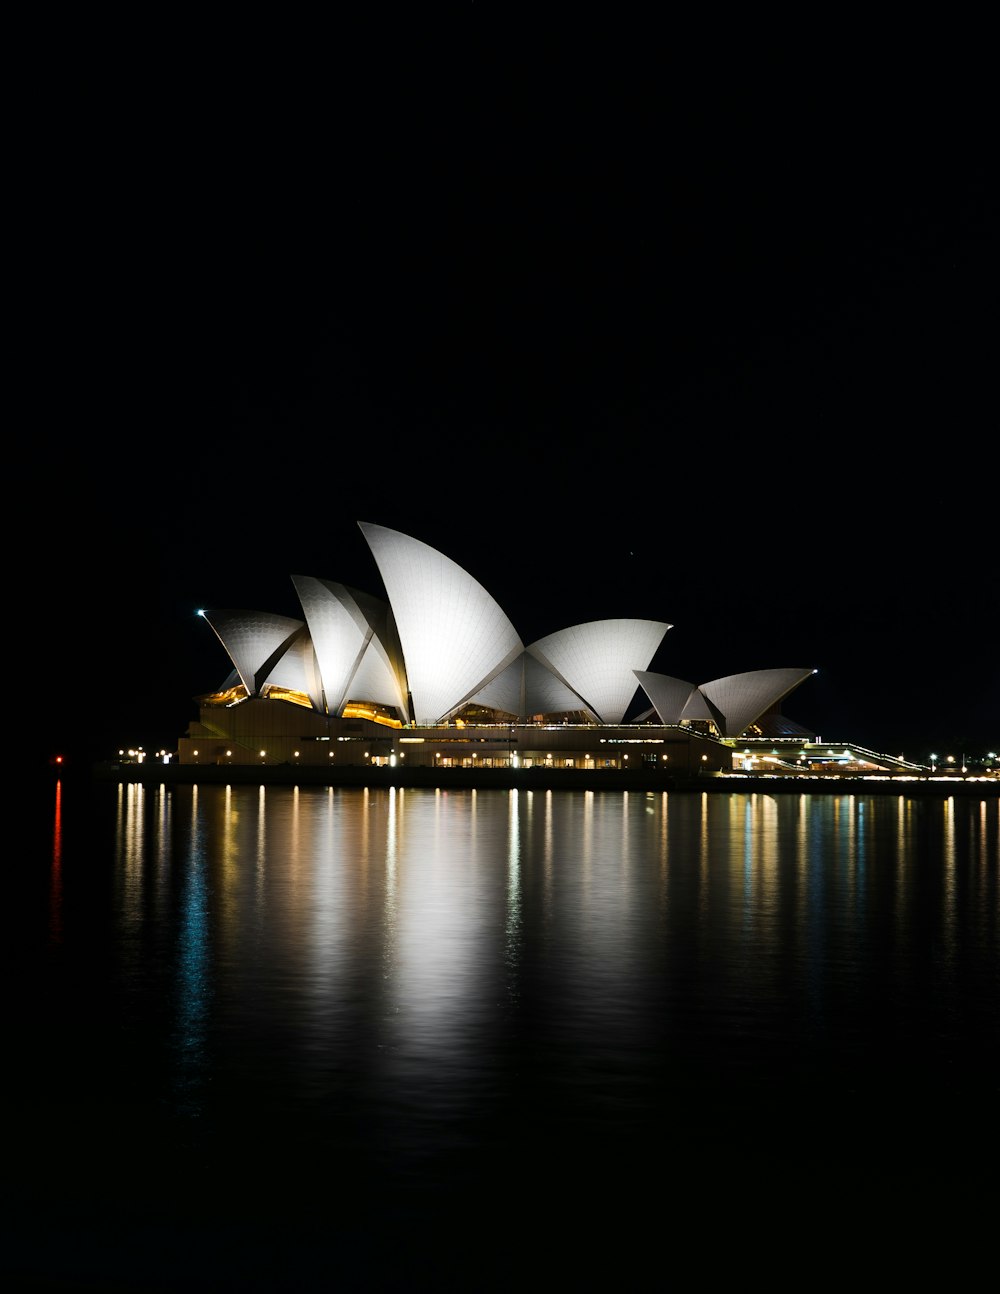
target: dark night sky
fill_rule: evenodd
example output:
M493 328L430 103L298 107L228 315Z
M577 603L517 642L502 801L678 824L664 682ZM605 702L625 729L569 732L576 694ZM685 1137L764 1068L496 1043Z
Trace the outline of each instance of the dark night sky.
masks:
M897 74L859 65L832 71L777 56L748 68L710 60L695 71L645 32L617 32L621 39L500 39L470 6L442 46L433 33L378 46L347 31L308 67L195 60L67 72L37 86L21 201L25 297L21 371L32 390L14 480L26 480L32 538L15 528L14 562L28 573L22 664L48 712L39 743L104 754L121 740L171 744L197 713L192 697L221 683L229 662L196 608L246 607L297 614L291 574L312 574L383 592L358 520L400 529L446 552L497 597L526 642L579 621L634 614L674 624L651 667L696 683L758 667L818 668L784 708L823 735L917 756L937 746L1000 740L996 623L996 192L988 129L992 96L974 69L945 83L924 65Z

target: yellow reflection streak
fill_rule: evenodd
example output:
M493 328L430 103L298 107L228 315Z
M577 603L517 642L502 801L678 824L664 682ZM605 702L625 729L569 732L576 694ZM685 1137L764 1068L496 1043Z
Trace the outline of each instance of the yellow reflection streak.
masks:
M158 791L157 801L158 807L158 826L156 842L155 887L155 909L157 916L166 919L169 909L170 853L170 842L173 836L172 825L173 796L168 792L166 787L161 784Z
M894 878L898 899L894 906L894 923L897 943L902 947L909 918L912 891L908 885L908 875L906 863L906 850L897 846ZM897 842L905 841L912 810L912 802L900 794L897 804L895 834Z
M708 904L709 872L709 797L706 792L702 792L700 810L699 857L698 876L699 880L698 907L700 924L705 922Z
M742 834L743 842L743 882L744 930L753 930L753 887L754 865L754 835L753 826L755 814L760 812L759 808L755 803L757 796L753 796L742 798L743 812ZM731 812L735 813L739 802L734 796L731 802Z
M987 822L986 805L985 801L980 801L979 808L978 835L978 860L980 864L985 864L987 857Z
M795 871L797 883L796 888L794 929L798 931L804 930L808 881L808 852L809 820L811 808L811 801L808 795L803 794L798 797L797 805L799 817L796 839Z
M142 912L142 901L143 858L145 843L145 788L142 784L130 783L127 788L121 829L119 835L121 871L120 891L122 920L126 925L135 926L141 922Z
M942 888L943 898L941 920L941 942L943 967L949 980L954 976L956 949L956 847L955 814L956 806L954 797L949 797L942 804L943 815Z

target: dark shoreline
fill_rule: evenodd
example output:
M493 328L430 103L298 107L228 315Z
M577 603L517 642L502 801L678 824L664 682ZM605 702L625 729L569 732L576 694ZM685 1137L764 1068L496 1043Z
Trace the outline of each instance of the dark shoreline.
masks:
M1000 779L947 778L898 773L875 776L794 774L785 776L757 776L725 773L687 777L640 771L556 769L458 769L345 767L335 770L298 766L136 764L107 761L92 766L94 780L152 785L194 785L326 786L335 788L468 789L672 792L838 794L899 794L910 796L997 798L1000 794Z

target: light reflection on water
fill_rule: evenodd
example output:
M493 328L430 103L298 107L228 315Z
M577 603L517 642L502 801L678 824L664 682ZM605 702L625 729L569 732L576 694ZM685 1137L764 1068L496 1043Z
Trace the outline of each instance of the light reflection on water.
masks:
M955 992L959 941L968 955L996 929L996 806L835 797L614 795L464 791L200 788L151 791L129 786L118 793L118 952L125 977L134 975L138 950L163 941L162 876L169 866L177 903L173 976L178 1005L177 1038L190 1066L232 1060L266 1086L273 1067L300 1097L321 1098L343 1067L364 1073L386 1102L432 1108L436 1115L479 1102L504 1075L495 1050L527 1042L549 1054L553 1082L593 1083L592 1100L602 1101L601 1079L679 1045L735 1067L773 1043L785 1050L784 1063L809 1062L803 1038L831 1047L857 1037L887 974L902 993L928 973L938 995ZM958 886L971 868L975 903L958 904Z
M176 1068L175 1087L179 1112L196 1115L201 1114L200 1090L206 1060L205 1033L212 989L209 887L202 822L197 812L197 787L191 805L188 863L182 881L181 909L177 932L176 983L177 1000L175 1034L171 1050Z
M998 1086L990 1060L1000 1041L998 802L908 800L904 797L369 789L98 786L77 819L57 788L45 838L48 905L39 942L54 1021L36 1061L49 1074L74 1072L80 1106L123 1091L132 1136L157 1122L208 1179L226 1172L229 1192L257 1183L263 1161L303 1181L302 1164L319 1155L384 1202L390 1189L477 1191L486 1177L532 1189L605 1191L610 1166L636 1174L651 1155L676 1171L749 1175L764 1162L824 1175L880 1148L875 1173L894 1180L959 1177L962 1145L991 1128Z

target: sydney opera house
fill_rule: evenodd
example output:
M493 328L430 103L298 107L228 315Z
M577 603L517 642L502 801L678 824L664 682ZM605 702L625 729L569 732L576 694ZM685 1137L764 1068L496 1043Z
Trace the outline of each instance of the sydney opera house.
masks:
M738 673L698 685L648 669L671 626L667 622L624 618L574 624L527 645L491 594L453 560L414 537L377 525L359 522L384 584L384 598L317 576L291 576L302 613L300 618L249 610L200 611L230 658L231 670L217 691L196 698L200 715L177 745L180 765L294 765L310 767L629 769L720 772L742 766L749 742L807 746L814 736L781 714L780 704L815 671L810 668L777 668Z

